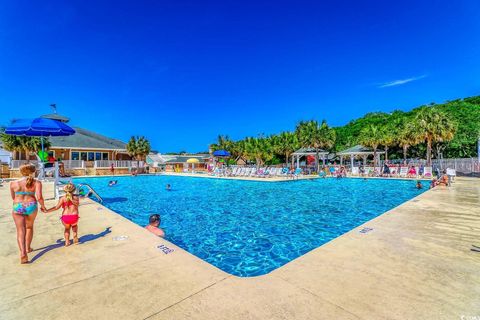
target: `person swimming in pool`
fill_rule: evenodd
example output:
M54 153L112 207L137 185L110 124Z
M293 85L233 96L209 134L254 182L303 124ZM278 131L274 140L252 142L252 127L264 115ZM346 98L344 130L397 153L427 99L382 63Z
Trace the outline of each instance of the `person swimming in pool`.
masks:
M166 185L166 190L169 191L173 190L171 189L171 185L169 184Z
M165 237L165 232L160 228L159 227L161 222L160 215L158 214L151 214L149 218L149 223L145 228L152 233L160 237Z
M419 181L417 181L416 186L417 189L422 189L423 187L421 182Z
M110 187L115 185L119 182L116 180L111 180L110 182L109 180L108 186Z

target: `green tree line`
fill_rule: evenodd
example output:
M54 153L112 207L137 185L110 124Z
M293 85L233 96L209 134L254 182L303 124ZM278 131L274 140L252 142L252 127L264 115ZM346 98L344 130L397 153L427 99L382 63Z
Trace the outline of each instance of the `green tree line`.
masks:
M441 104L433 103L415 108L407 112L398 110L388 113L383 112L369 113L362 117L351 121L347 125L331 128L325 120L320 123L314 120L299 122L294 131L286 131L268 136L248 137L235 142L226 135L220 135L215 143L209 145L212 151L222 149L228 150L232 155L232 163L241 160L254 162L258 165L287 163L292 153L301 147L315 149L317 161L319 151L324 150L332 152L337 152L359 144L373 149L377 160L376 153L381 150L385 152L385 159L420 158L426 159L430 163L433 157L456 158L473 157L477 155L476 144L480 134L480 96L449 101Z

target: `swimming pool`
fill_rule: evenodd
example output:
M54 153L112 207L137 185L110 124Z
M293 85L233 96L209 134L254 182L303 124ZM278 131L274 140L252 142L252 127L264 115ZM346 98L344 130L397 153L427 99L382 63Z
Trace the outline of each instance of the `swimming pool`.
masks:
M147 225L149 214L160 213L162 220L161 226L166 232L166 239L202 259L229 273L242 277L263 275L339 236L365 222L418 195L424 191L415 189L415 181L372 179L322 179L285 182L262 182L171 176L139 176L135 177L116 177L118 184L112 187L107 186L112 177L76 178L75 183L89 183L104 199L104 205L141 226ZM165 190L166 184L172 184L172 191Z

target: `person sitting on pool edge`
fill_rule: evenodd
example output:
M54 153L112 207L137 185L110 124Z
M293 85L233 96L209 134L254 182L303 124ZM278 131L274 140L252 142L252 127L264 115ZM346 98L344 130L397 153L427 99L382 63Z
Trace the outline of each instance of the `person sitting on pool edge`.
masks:
M165 237L165 232L160 228L159 228L161 220L159 214L151 214L149 218L149 223L145 228L152 233L160 237Z

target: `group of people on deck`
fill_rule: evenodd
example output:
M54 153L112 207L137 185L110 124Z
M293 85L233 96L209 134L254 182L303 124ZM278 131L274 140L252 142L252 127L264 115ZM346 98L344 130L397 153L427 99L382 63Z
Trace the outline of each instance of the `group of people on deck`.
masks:
M12 217L16 227L16 232L17 242L20 254L20 263L25 264L29 263L29 259L28 254L34 251L31 244L33 240L35 219L39 210L45 214L62 209L60 220L64 227L65 246L68 247L71 243L78 244L79 240L78 233L79 209L81 194L75 194L76 186L72 183L68 183L64 185L63 190L65 194L60 197L56 205L50 208L46 208L42 188L42 182L36 179L36 167L32 164L25 164L18 168L23 178L10 182L10 192L13 204L12 207ZM149 217L149 223L145 229L161 237L165 236L164 231L159 228L160 222L160 215L154 214ZM71 241L70 236L71 230L73 233L73 240ZM171 191L171 186L167 185L167 190ZM114 184L119 183L115 179Z

